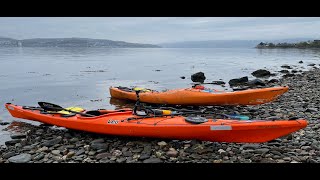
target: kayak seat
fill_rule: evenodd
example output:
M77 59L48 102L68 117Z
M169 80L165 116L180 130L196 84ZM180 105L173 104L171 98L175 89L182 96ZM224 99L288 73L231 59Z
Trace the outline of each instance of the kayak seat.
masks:
M76 115L76 113L72 113L68 114L61 114L61 117L71 117Z
M117 87L115 87L123 91L129 92L133 92L132 88L125 87L119 86Z
M85 114L91 114L89 115L99 116L103 114L99 111L97 110L96 110L92 110L90 111L86 111Z
M144 88L137 87L131 88L119 86L117 87L115 87L123 91L130 92L140 91L141 92L157 92L155 90Z

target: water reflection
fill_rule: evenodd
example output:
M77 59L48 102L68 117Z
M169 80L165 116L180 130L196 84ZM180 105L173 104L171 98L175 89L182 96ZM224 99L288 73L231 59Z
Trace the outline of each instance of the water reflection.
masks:
M133 108L135 104L135 102L133 101L123 100L115 98L110 98L109 104L110 102L110 104L115 106L115 109L129 108Z

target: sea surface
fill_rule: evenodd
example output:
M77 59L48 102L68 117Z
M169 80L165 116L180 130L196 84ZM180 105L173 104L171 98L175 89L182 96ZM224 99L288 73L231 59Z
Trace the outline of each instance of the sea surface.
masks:
M205 83L220 80L227 82L231 79L246 76L253 80L252 72L259 69L265 69L280 75L281 65L290 65L296 69L305 71L311 68L308 64L315 63L319 68L320 60L320 50L312 49L265 49L243 48L121 48L0 48L0 122L7 122L18 121L35 123L13 118L7 111L3 105L7 102L20 105L37 106L37 102L42 101L54 103L63 107L78 106L88 109L117 109L125 103L110 98L109 86L125 86L129 87L136 86L148 88L161 91L166 89L192 87L191 74L202 71L206 77ZM9 138L10 131L2 131L6 126L0 126L0 145ZM213 85L206 85L207 87L230 91L228 86L224 87ZM303 60L302 64L298 63Z

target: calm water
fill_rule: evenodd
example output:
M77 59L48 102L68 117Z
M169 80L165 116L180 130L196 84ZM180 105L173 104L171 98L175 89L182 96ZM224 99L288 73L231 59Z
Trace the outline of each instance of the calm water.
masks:
M89 109L105 108L114 110L117 106L117 101L110 100L109 86L142 86L157 90L185 87L191 87L191 74L201 71L205 73L207 83L219 79L227 82L231 79L247 76L252 80L251 72L261 68L265 68L273 72L280 70L280 65L287 64L296 66L300 69L307 70L309 63L320 64L320 50L279 49L262 49L218 48L172 49L158 48L118 49L96 48L0 48L0 120L10 122L17 119L12 118L4 107L6 102L22 105L36 106L38 101L46 101L61 105L62 107L79 106ZM6 132L0 131L0 145L4 139ZM304 64L298 64L301 59ZM183 75L187 79L180 79Z

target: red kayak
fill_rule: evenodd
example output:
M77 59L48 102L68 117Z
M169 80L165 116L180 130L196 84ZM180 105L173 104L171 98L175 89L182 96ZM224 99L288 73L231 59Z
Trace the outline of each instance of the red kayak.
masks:
M122 113L117 110L106 110L82 111L81 114L73 114L69 115L52 112L48 113L40 108L32 108L6 103L5 106L13 117L36 121L77 130L111 135L143 137L162 138L186 140L194 139L206 141L223 142L254 143L263 143L289 134L299 130L307 126L307 121L303 119L291 120L241 120L219 119L209 119L198 116L186 116L178 115L176 116L164 115L160 117L143 117L134 115L132 110L124 110ZM83 116L90 113L91 117Z

